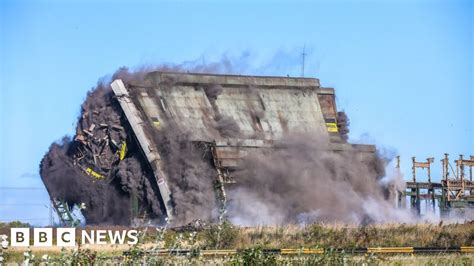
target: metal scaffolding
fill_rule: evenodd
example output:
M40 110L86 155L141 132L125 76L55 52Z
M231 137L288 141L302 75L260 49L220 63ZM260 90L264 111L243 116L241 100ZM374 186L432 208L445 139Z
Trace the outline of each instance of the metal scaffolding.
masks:
M431 173L431 167L434 162L434 157L428 158L423 162L416 161L416 157L412 157L412 181L406 182L406 187L405 191L399 191L398 196L398 206L402 207L402 200L408 196L410 199L410 208L420 215L421 211L421 202L425 200L427 209L429 205L434 212L437 204L442 217L448 216L453 212L463 215L466 209L474 209L474 183L472 180L472 168L474 165L474 156L471 155L469 160L464 159L463 155L460 155L458 160L454 161L455 169L449 161L449 155L445 152L444 158L440 160L442 164L442 174L440 182L432 182ZM416 168L427 171L427 182L417 181ZM398 155L397 160L397 168L400 169L400 158ZM469 167L468 177L466 175L466 167Z

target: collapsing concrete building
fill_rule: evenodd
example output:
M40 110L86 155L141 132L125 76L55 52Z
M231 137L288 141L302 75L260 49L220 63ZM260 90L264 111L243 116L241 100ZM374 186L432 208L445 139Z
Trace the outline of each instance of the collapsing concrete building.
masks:
M342 190L355 201L367 194L371 197L387 197L386 188L377 188L376 181L383 176L383 164L376 154L375 145L347 144L348 120L344 113L336 110L334 89L321 87L318 79L308 78L274 77L156 72L148 73L139 79L123 80L117 75L110 86L112 90L95 91L91 93L83 108L74 139L53 146L42 162L41 175L59 214L67 221L67 209L74 204L85 203L84 214L88 223L129 224L143 219L161 222L167 217L179 224L196 219L215 219L229 208L236 221L241 221L243 215L251 215L252 210L241 210L246 200L253 197L267 207L272 204L289 210L275 222L292 222L287 216L317 213L316 217L326 217L330 220L338 220L337 211L325 213L318 203L337 206L338 199L329 193L321 200L314 195L304 196L300 194L318 194L317 190L328 182L334 182L334 189ZM346 212L359 212L348 202L341 203L341 215L352 216ZM285 168L299 168L297 173L285 170L276 170L272 167L293 161L298 161ZM366 219L367 211L361 209L357 220ZM274 160L270 163L258 163L261 158ZM264 191L253 190L255 186L266 187ZM313 183L320 175L329 177ZM324 169L314 167L324 161ZM290 147L288 143L299 143Z

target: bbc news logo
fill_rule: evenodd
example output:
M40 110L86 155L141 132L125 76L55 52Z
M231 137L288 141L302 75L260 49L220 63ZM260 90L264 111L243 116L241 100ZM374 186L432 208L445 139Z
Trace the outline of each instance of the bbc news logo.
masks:
M76 239L76 228L55 228L56 234L55 241L53 238L53 228L33 228L33 236L30 236L30 228L10 228L10 246L15 247L26 247L31 246L30 242L31 238L33 239L33 246L38 247L50 247L54 245L61 247L74 247L78 245L78 239ZM138 230L89 230L91 231L81 230L79 240L81 245L90 244L104 245L107 244L123 244L134 245L138 243Z

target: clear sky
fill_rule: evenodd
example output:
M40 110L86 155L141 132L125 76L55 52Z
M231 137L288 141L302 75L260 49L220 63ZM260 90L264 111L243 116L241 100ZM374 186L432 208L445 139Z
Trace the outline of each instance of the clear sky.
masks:
M389 153L401 155L404 174L410 175L410 157L415 156L421 159L435 156L434 180L439 179L439 160L445 151L453 158L459 154L474 155L473 32L473 4L469 1L277 1L176 1L170 2L148 1L17 1L2 0L0 5L0 187L43 187L38 173L39 163L51 143L67 134L72 136L81 104L88 90L94 86L99 78L112 73L120 66L137 67L143 65L199 60L206 62L217 61L224 57L231 58L239 73L300 76L301 72L301 53L304 45L307 51L306 76L318 77L323 85L336 88L338 108L346 111L351 121L350 137L353 141L374 143ZM31 223L47 224L48 210L43 205L49 202L45 190L16 190L0 189L0 220L29 219Z

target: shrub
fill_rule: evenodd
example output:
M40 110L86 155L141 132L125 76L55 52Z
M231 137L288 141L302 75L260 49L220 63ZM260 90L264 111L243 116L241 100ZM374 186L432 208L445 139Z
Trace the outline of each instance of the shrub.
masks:
M211 249L217 248L215 249L222 248L229 248L233 247L239 234L239 229L227 221L222 222L224 223L212 225L211 224L210 228L204 231L204 247Z
M243 251L243 253L238 255L234 256L232 260L231 260L233 264L246 265L244 266L251 265L275 265L277 264L277 260L275 255L274 254L264 253L262 248L260 247L255 247L257 248L248 249Z

